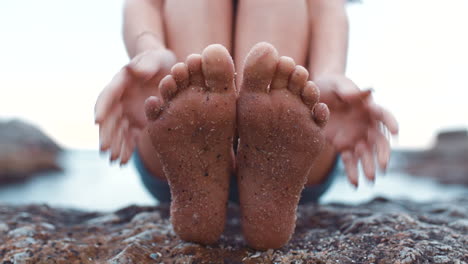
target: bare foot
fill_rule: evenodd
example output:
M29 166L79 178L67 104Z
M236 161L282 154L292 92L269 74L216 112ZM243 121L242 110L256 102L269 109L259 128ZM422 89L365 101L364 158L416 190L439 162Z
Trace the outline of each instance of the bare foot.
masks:
M243 80L237 105L237 121L240 140L237 156L238 177L243 233L249 245L257 249L279 248L287 243L294 231L297 205L308 173L315 159L321 151L324 141L322 130L329 116L328 108L325 104L317 103L319 99L319 91L313 82L307 81L309 72L300 66L296 66L293 60L287 57L278 58L277 52L270 44L260 43L253 47L246 59Z
M156 97L151 97L146 100L145 107L146 114L149 121L148 128L152 142L160 158L171 189L172 200L171 209L171 219L175 232L184 240L207 244L216 242L224 229L229 182L229 178L233 169L233 158L232 143L235 132L236 108L236 96L234 84L234 67L230 54L222 45L211 45L205 49L201 55L192 55L188 57L186 63L178 63L173 67L171 75L167 76L161 81L160 90L163 101Z

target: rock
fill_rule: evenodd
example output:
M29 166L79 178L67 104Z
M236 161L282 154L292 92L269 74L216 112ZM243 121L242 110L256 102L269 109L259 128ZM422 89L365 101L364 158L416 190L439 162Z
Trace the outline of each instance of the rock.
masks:
M437 140L435 145L434 148L439 150L446 149L452 150L455 149L459 149L463 148L464 149L468 148L468 130L462 130L452 130L444 131L440 132L437 136Z
M73 210L57 209L42 205L20 206L12 206L0 205L0 222L7 226L10 232L0 232L0 263L194 263L468 263L468 233L466 220L468 216L468 197L445 202L419 203L401 200L392 201L381 198L356 206L337 204L300 206L298 210L298 219L296 231L289 244L278 250L258 251L247 248L240 234L239 208L230 204L226 229L218 244L210 246L204 246L179 240L172 230L169 218L169 209L167 205L155 207L139 207L133 206L111 213L92 213ZM18 217L19 214L28 215L30 217Z
M57 158L61 148L42 132L37 128L29 124L16 120L11 121L0 121L0 183L22 180L38 172L49 170L60 170Z
M395 156L397 156L397 162L392 162L391 169L399 171L403 171L415 176L430 177L435 179L442 183L449 184L459 184L468 185L468 130L443 131L438 134L436 143L431 149L420 151L398 151Z
M33 226L22 226L10 231L7 235L14 238L19 237L31 237L35 235L36 234L35 227Z
M94 218L87 221L87 224L92 225L99 225L97 226L103 225L108 223L111 224L120 221L120 219L117 215L113 214L109 214Z
M453 222L449 223L449 227L454 228L452 229L457 229L464 232L468 232L468 219L460 219Z
M0 222L0 232L7 232L9 229L8 225L4 223Z
M28 258L31 257L31 253L29 252L22 252L15 254L13 257L14 261L12 261L16 264L27 264L28 262Z

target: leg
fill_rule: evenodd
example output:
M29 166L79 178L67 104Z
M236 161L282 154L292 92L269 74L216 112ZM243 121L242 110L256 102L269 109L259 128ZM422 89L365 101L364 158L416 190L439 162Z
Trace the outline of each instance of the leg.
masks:
M237 122L240 141L237 156L238 179L243 233L249 245L257 249L279 248L289 240L295 228L296 210L303 187L307 180L307 175L324 144L322 129L328 118L328 109L326 105L318 103L318 89L311 81L307 81L308 73L303 67L295 65L294 61L288 57L278 58L277 51L269 44L261 43L256 45L248 55L245 63L244 74L237 106Z
M304 65L306 62L309 33L307 5L305 0L239 0L238 13L236 20L235 43L235 58L236 72L238 73L237 84L241 84L242 72L244 68L244 61L248 52L255 44L263 41L271 43L277 49L279 54L293 58L297 64Z
M193 55L189 56L186 63L179 63L173 67L171 75L167 76L161 81L160 90L163 101L156 97L151 97L146 100L145 109L149 122L148 127L149 135L158 156L162 164L171 189L172 200L171 205L171 221L175 231L183 240L207 244L216 242L224 229L230 175L233 169L233 152L232 145L235 132L236 98L234 83L234 67L231 57L226 49L219 45L211 45L203 51L203 55Z
M189 55L195 53L201 53L204 48L211 44L220 44L227 48L230 53L231 49L232 27L232 18L233 6L231 0L198 0L194 1L180 0L166 0L165 7L165 23L167 34L167 44L170 49L174 51L179 60L183 60Z
M166 0L164 8L164 16L166 31L166 36L168 49L172 50L175 54L178 61L182 61L189 55L195 53L201 53L204 48L211 44L216 43L222 44L230 50L232 34L232 2L229 0L199 0L195 1L175 0ZM138 152L143 164L150 173L156 177L164 180L165 178L161 163L151 143L151 139L145 134L140 137L138 144Z

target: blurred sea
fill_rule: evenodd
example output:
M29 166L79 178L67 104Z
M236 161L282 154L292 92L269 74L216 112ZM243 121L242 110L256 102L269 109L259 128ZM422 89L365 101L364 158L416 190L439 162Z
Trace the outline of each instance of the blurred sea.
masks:
M117 165L109 164L107 156L101 155L96 151L82 150L68 150L61 155L61 163L64 169L62 172L44 173L25 182L6 185L0 187L0 203L18 204L41 203L46 203L53 206L91 210L97 210L112 211L131 204L146 205L154 205L158 203L144 188L132 163L121 168ZM379 196L390 198L404 198L416 201L427 201L453 198L468 194L468 188L455 185L442 185L430 179L415 177L406 174L390 172L385 175L378 174L376 182L373 186L361 177L359 189L355 189L348 182L341 168L341 175L336 178L332 186L322 199L321 203L337 202L346 203L357 203L364 202ZM398 163L398 152L391 158Z

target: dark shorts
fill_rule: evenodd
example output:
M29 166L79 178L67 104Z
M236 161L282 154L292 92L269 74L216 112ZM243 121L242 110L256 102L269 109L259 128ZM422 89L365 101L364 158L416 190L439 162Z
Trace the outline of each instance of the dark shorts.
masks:
M160 202L171 202L171 195L169 186L167 181L162 180L155 177L150 173L143 163L137 151L134 151L133 160L137 170L139 173L142 181L147 190ZM307 187L303 189L299 203L300 204L315 202L317 202L322 195L329 189L335 177L339 172L338 163L340 158L337 158L334 165L327 178L323 183L316 185ZM236 177L231 177L229 196L229 201L239 204L238 189Z

